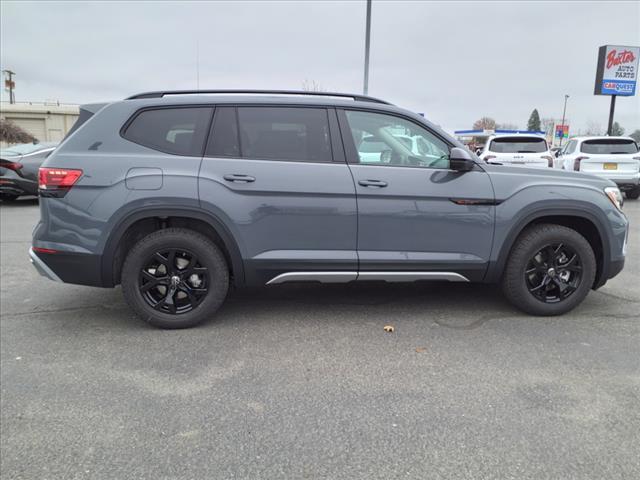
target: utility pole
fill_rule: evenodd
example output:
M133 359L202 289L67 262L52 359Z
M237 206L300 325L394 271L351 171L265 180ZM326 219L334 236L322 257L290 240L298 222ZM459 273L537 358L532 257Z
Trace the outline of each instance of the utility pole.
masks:
M15 99L14 94L15 83L13 80L13 76L16 75L14 71L8 70L3 70L3 73L5 73L7 77L7 79L5 79L5 88L8 88L10 97L10 104L14 104L15 103Z
M370 43L370 37L371 15L371 6L372 0L367 0L366 17L366 27L365 50L364 79L363 93L366 95L368 94L369 73L369 65Z
M566 110L567 101L569 97L569 95L565 94L564 99L564 105L562 118L561 125L561 134L560 138L559 147L562 147L562 143L564 136L564 126Z

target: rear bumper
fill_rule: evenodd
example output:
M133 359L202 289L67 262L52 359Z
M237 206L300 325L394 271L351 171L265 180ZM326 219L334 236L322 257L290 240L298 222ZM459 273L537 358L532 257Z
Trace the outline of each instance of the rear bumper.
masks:
M36 253L32 247L29 251L31 261L37 271L43 276L52 280L65 283L69 283L81 285L103 287L101 275L101 256L89 254L57 251L56 253Z
M38 272L41 275L53 281L62 282L62 281L49 267L43 260L39 258L32 248L30 248L29 251L30 260L34 267Z
M640 173L623 173L601 172L592 172L586 171L582 173L584 173L592 175L612 181L616 183L621 189L630 188L634 188L640 184Z
M4 193L12 195L38 195L38 187L37 182L20 177L3 175L4 176L0 176L0 193Z

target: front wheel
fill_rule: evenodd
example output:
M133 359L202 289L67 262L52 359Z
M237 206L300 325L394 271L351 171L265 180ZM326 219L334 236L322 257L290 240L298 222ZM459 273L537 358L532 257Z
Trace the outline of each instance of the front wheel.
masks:
M206 236L188 229L168 228L151 233L136 243L127 256L122 269L122 288L125 299L132 309L143 319L151 325L161 328L186 328L194 326L210 318L217 310L225 299L229 285L229 269L224 256L218 247Z
M583 301L594 282L596 270L595 256L589 242L575 230L555 224L540 224L527 229L519 237L509 256L502 281L503 292L508 300L515 306L526 313L545 316L560 315L571 310Z

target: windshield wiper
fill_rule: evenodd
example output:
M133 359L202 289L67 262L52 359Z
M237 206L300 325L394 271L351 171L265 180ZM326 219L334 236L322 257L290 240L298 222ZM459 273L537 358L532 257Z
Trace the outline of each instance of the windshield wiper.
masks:
M516 153L537 153L534 151L519 151Z

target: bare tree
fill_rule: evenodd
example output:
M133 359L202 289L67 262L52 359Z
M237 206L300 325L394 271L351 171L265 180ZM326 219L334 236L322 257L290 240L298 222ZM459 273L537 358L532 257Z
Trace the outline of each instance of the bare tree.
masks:
M302 83L302 90L308 92L325 92L326 90L322 85L314 80L305 79Z
M505 123L496 124L496 129L513 130L518 130L518 128L517 124L509 122L505 122Z
M587 122L585 134L593 136L598 135L602 135L604 132L601 125L597 122L593 120L590 120Z
M0 119L0 140L9 144L26 143L36 143L38 140L32 135L8 120Z
M553 130L555 123L555 122L554 118L548 117L544 118L542 118L541 121L542 130L544 130L546 134L553 134Z
M496 126L496 124L495 120L489 117L483 117L473 123L473 129L491 130L495 130Z

